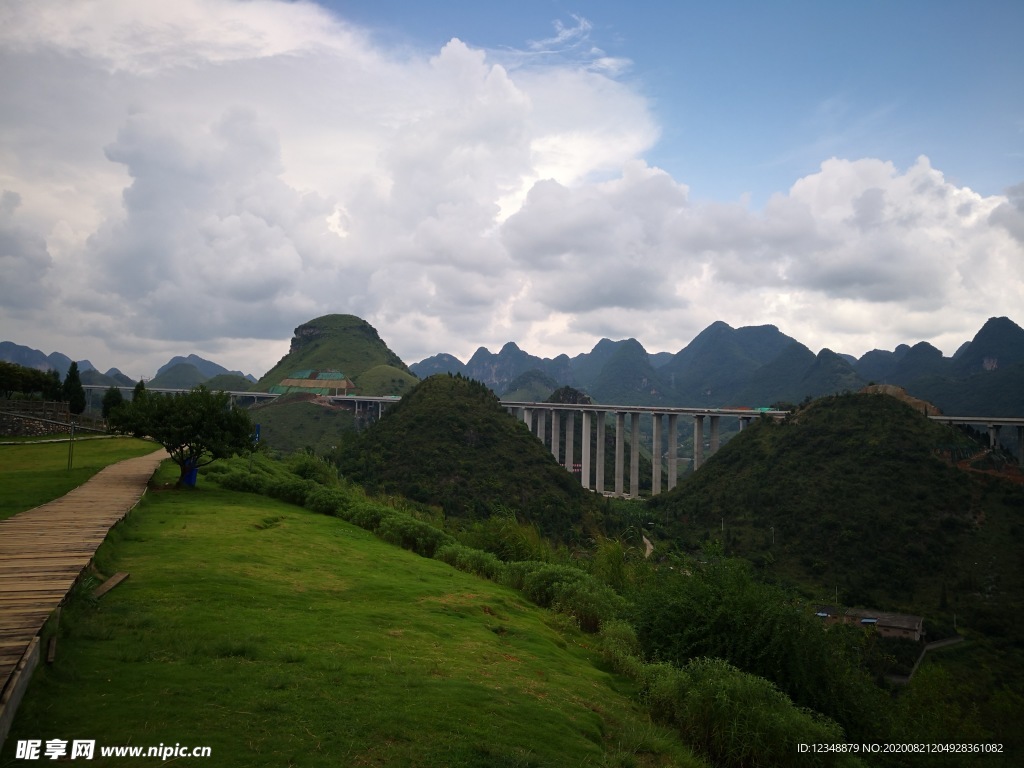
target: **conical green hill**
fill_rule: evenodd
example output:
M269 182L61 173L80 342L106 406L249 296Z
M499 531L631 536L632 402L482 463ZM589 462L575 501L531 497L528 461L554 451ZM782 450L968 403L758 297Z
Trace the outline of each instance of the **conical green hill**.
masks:
M1024 488L952 465L950 458L960 459L985 450L959 430L927 420L922 413L892 397L880 394L855 394L821 398L781 424L763 418L743 431L676 488L649 501L661 525L655 535L671 539L694 551L708 538L724 540L726 554L746 557L760 566L769 577L797 583L848 605L904 608L923 615L937 610L944 584L947 599L978 607L980 576L975 564L985 562L985 583L994 585L985 600L1019 611L1023 549L1019 532L1019 505L1024 505Z
M521 519L536 523L544 533L565 541L579 531L587 512L596 509L598 500L567 472L524 424L508 413L485 385L459 376L440 374L427 378L395 405L351 447L342 467L348 476L380 492L400 494L417 501L440 506L448 517L489 517L498 507L517 512Z
M333 314L315 319L296 327L289 352L252 388L257 391L265 391L299 371L313 369L339 370L356 383L361 374L379 366L391 366L394 375L384 379L403 378L407 382L415 379L405 364L382 340L374 327L357 316ZM361 395L392 394L391 391L361 391Z

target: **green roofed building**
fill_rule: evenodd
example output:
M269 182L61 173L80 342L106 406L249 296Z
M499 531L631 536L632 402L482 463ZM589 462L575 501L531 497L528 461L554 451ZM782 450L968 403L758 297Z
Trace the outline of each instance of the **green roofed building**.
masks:
M333 370L306 369L294 372L278 384L270 387L269 392L276 394L302 393L332 396L346 395L356 387L342 372Z

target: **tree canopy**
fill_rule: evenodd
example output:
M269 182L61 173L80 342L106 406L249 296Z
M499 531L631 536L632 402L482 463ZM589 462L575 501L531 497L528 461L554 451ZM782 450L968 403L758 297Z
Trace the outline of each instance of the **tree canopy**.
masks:
M86 397L77 362L72 361L62 386L63 399L69 403L69 409L72 414L80 414L85 410L86 404Z
M212 392L200 384L188 392L165 395L147 393L113 410L110 419L111 428L117 432L139 435L147 435L163 445L180 469L179 484L185 484L191 471L217 460L249 451L253 445L253 425L248 413L231 405L230 396L224 392Z

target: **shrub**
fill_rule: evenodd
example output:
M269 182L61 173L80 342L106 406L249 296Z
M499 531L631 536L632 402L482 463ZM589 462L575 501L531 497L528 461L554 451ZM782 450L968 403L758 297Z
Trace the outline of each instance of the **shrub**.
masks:
M308 495L319 487L314 481L294 477L271 482L266 489L266 494L277 499L300 506L304 506Z
M752 766L861 765L853 755L830 753L799 754L793 746L799 743L810 744L843 743L845 739L842 729L834 722L811 711L794 705L790 699L767 680L741 671L722 659L697 658L680 669L667 664L645 665L642 676L646 696L653 718L674 726L686 741L694 746L717 766Z
M452 542L440 547L435 554L435 558L452 566L461 571L474 574L495 581L500 581L503 574L504 564L493 554Z
M560 582L555 587L555 597L552 606L556 611L573 617L584 632L597 632L603 623L620 616L625 607L625 600L608 586L585 574L583 579Z
M372 532L377 531L383 519L392 517L398 514L390 508L371 502L360 502L341 512L342 518L354 525Z
M288 469L293 473L301 478L314 481L325 486L336 486L338 482L338 473L336 467L325 460L311 453L302 453L292 456L287 462Z
M502 570L501 581L503 585L519 591L523 591L526 583L526 579L535 572L549 564L539 561L519 561L517 562L507 562Z
M308 509L321 514L336 516L341 516L342 511L351 507L352 501L350 493L340 488L326 488L320 487L307 494L305 505Z
M377 529L377 533L383 540L415 552L425 557L432 557L438 548L445 544L454 543L454 539L446 533L424 522L400 513L396 513L382 518Z
M261 474L230 470L225 472L218 472L213 474L208 469L206 474L222 487L228 490L266 495L268 484L267 477Z

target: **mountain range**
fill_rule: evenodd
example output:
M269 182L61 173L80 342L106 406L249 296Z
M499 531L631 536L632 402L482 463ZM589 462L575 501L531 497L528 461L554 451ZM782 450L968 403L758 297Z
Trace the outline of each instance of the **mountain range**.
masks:
M1007 317L990 318L971 341L964 343L950 359L925 341L912 346L904 344L891 351L873 350L858 358L822 348L817 354L773 325L734 328L721 321L713 323L676 354L649 354L636 339L599 341L591 352L571 357L540 358L529 354L510 341L496 354L482 347L465 364L450 354L439 354L409 366L420 378L439 372L457 373L482 382L499 394L522 390L521 376L532 371L543 374L551 391L565 384L585 391L597 402L646 405L713 407L736 406L764 406L779 403L795 403L825 394L858 390L869 384L894 384L948 412L963 415L1024 415L1024 330ZM537 395L540 379L534 376L530 390Z
M596 402L658 406L755 407L798 402L825 394L858 390L871 383L898 385L947 412L959 415L1024 415L1024 330L1007 317L993 317L950 358L926 342L899 345L893 350L873 350L858 358L824 349L816 353L772 324L734 328L721 320L711 324L677 353L648 353L637 339L601 339L589 353L541 359L508 341L496 354L481 346L466 363L444 352L407 366L365 320L349 315L327 315L296 327L289 353L258 381L194 355L172 358L147 385L186 388L200 383L238 390L253 388L264 391L300 369L341 369L364 394L403 394L419 379L438 373L456 373L481 382L501 396L516 399L545 399L557 388L568 385L586 392ZM0 359L39 369L55 368L63 377L72 359L56 351L50 355L6 341L0 343ZM86 384L127 386L135 383L115 368L102 375L86 359L78 364Z

